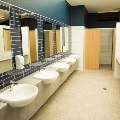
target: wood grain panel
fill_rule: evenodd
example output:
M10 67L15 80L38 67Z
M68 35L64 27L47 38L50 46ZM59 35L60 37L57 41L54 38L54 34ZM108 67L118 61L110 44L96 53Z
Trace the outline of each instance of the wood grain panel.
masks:
M50 48L49 35L49 31L44 31L44 56L45 58L50 56Z
M45 31L44 32L44 56L45 58L53 55L53 31L51 30L47 30Z
M4 47L5 51L11 51L11 41L10 34L10 30L4 29L4 43L5 49Z
M60 53L60 30L56 30L56 42L57 50L57 54Z
M100 30L98 29L86 29L86 34L85 49L85 69L90 69L95 70L99 69L99 65L100 53Z
M36 45L36 41L35 30L31 30L29 31L30 45L30 52L31 62L33 62L37 61L37 54Z
M114 29L113 37L112 44L112 70L114 70L114 64L115 52L115 48L116 36L116 29Z
M53 54L53 31L51 30L49 30L49 36L50 48L50 56L54 55Z

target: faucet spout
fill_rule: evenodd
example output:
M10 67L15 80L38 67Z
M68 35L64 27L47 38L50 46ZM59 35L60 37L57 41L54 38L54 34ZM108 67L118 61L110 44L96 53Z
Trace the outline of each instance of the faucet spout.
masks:
M13 89L13 86L18 84L18 83L12 80L10 82L10 91L14 90Z

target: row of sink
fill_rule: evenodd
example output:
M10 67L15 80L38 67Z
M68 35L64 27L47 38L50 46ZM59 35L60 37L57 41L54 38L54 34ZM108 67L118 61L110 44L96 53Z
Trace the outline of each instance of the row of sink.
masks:
M1 93L0 94L0 101L3 102L7 103L12 107L21 107L25 106L29 104L34 100L38 93L38 88L36 86L27 84L16 84L18 85L14 85L12 90L10 90L10 88ZM61 60L60 61L55 63L50 66L52 68L56 68L57 71L49 70L45 69L47 70L42 70L33 76L35 79L39 79L43 81L44 84L50 84L54 82L56 79L57 81L58 75L59 77L59 72L64 72L68 70L70 66L71 65L75 63L77 58L78 59L81 57L78 55L71 55L67 58L65 58Z

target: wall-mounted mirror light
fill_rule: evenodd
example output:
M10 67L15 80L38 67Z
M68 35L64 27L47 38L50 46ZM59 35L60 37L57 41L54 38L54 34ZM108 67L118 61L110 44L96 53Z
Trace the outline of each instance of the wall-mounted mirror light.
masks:
M34 18L29 17L29 14L25 13L27 14L23 13L25 14L21 14L20 18L21 17L20 21L21 19L21 29L22 43L22 47L23 53L25 64L27 64L38 61L38 42L37 27L37 20Z
M11 38L10 31L10 27L9 22L10 24L9 19L9 11L1 9L0 10L0 73L2 73L10 70L13 69L12 66L12 59L11 44Z
M54 54L53 51L53 36L52 23L47 22L43 22L43 32L44 30L43 35L44 33L43 37L43 41L44 53L44 58L52 56Z

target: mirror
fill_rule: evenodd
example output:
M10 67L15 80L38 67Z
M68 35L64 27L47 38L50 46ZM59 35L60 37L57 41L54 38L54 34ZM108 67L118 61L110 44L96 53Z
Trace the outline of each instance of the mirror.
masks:
M47 22L43 22L43 32L44 30L43 35L43 40L44 54L44 58L50 57L50 56L54 55L53 46L53 34L52 27L52 23Z
M24 59L24 64L27 64L38 61L38 42L37 27L37 20L34 18L30 18L29 15L23 14L19 17L21 17L21 29L22 43L22 47Z
M67 52L65 51L69 50L69 43L70 45L69 41L70 37L69 39L69 27L65 27L64 26L60 27L60 49L61 47L60 51L63 52Z
M9 19L9 11L1 9L0 10L0 73L2 73L10 70L13 69L12 64L12 59L11 44L10 27L9 22L10 24Z
M67 27L64 27L65 37L65 47L66 51L69 50L69 43L70 45L69 40L69 27L65 26Z

